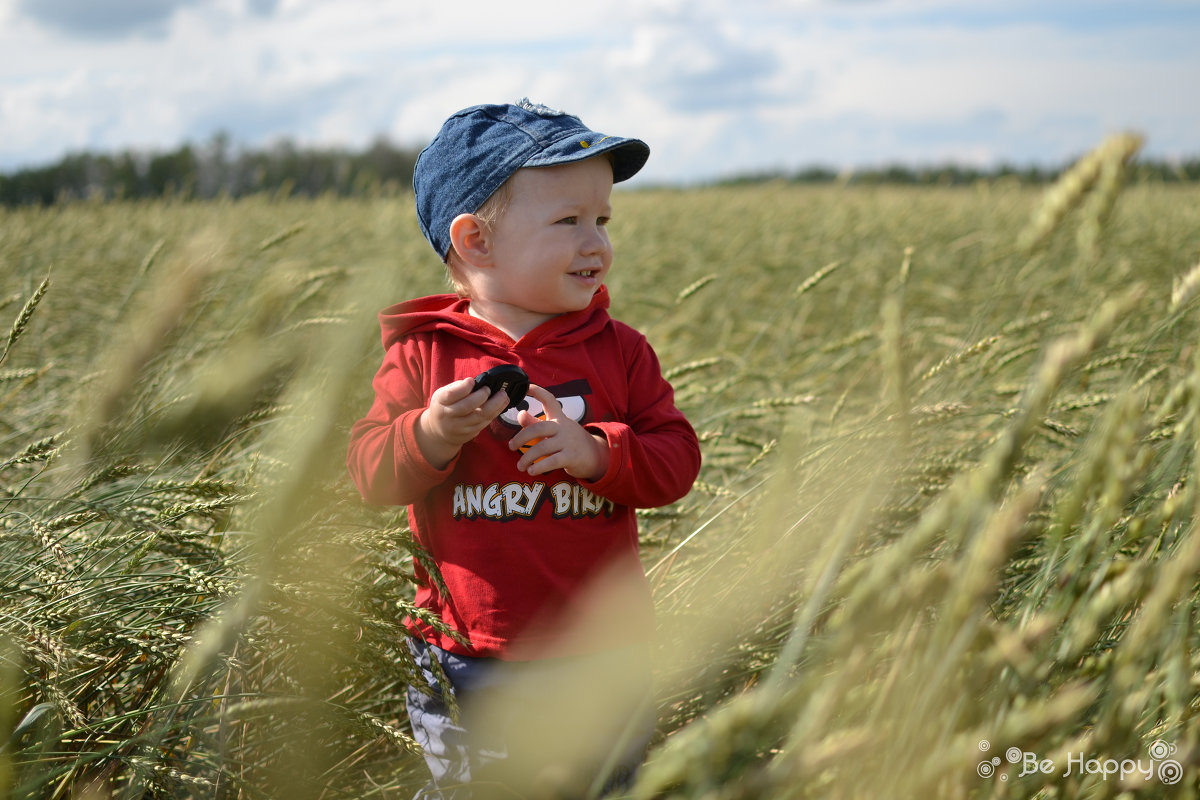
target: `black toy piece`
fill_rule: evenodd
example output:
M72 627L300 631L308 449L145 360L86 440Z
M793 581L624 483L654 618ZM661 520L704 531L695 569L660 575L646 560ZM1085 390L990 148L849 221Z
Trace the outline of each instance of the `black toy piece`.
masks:
M502 364L491 368L475 377L474 390L487 386L493 395L500 390L505 391L509 399L508 408L513 408L519 405L524 399L529 387L529 377L521 367L511 364Z

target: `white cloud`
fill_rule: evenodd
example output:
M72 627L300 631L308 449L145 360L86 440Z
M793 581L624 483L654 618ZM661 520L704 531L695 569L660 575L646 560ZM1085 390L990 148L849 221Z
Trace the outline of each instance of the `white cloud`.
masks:
M629 49L614 54L610 60L619 79L642 85L643 90L660 96L667 107L682 113L692 113L718 109L741 110L774 99L766 88L780 65L773 48L763 48L735 26L715 20L707 20L693 16L677 20L655 21L636 28Z
M654 149L644 180L684 179L771 168L940 160L1057 162L1088 148L1110 131L1134 126L1148 133L1151 152L1194 155L1200 115L1190 95L1200 83L1200 56L1194 46L1200 14L1165 0L1144 4L1136 17L1113 2L1066 0L1051 7L1028 0L982 0L962 9L943 0L833 2L829 0L651 0L612 0L601 13L591 8L560 14L533 13L520 2L380 3L375 0L186 0L119 0L123 15L99 36L62 21L62 14L92 0L54 0L31 16L29 0L0 1L0 169L53 160L69 149L170 148L226 129L237 143L259 145L284 134L303 142L362 146L380 133L408 146L428 141L447 114L467 105L529 97L578 114L599 131L644 137Z

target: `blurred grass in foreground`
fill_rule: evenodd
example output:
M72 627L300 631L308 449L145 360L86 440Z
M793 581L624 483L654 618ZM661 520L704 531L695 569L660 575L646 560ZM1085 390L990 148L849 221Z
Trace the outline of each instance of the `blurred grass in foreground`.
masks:
M751 187L617 194L613 312L648 334L705 449L702 479L684 502L642 514L645 561L657 599L660 738L633 794L639 797L1111 797L1130 790L1187 798L1198 783L1197 575L1200 559L1192 481L1200 406L1196 313L1200 191L1142 184L1114 193L1131 144L1117 142L1046 196L1002 182L961 189ZM414 676L399 623L411 600L410 541L397 510L364 507L342 473L346 429L367 406L378 350L375 310L444 285L405 201L259 198L223 203L86 203L0 215L0 310L14 322L0 361L0 622L10 648L0 659L0 776L15 797L406 797L424 780L403 716L403 689ZM1080 772L1090 759L1151 763L1151 777ZM1022 775L1028 754L1057 768Z

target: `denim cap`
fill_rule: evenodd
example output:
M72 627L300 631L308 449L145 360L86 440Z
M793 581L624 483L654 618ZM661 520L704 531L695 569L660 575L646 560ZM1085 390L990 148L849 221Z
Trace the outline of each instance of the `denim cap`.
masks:
M517 104L476 105L453 114L417 159L413 180L417 217L423 234L444 261L451 247L449 228L454 218L463 213L474 213L519 168L568 164L608 152L612 162L614 183L629 179L642 168L649 156L649 147L642 140L604 135L591 130L577 117L523 99Z

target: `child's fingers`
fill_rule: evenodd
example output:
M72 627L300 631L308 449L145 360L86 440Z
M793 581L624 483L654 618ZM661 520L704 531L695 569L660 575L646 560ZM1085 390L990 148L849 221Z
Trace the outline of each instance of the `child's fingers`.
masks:
M502 391L492 394L487 387L474 388L474 378L466 378L443 386L434 392L432 400L442 404L450 415L460 417L483 417L490 421L504 411L509 401L507 394Z
M474 382L473 378L464 378L452 382L436 389L431 396L431 402L446 406L453 406L476 392L473 391ZM486 398L486 389L481 388L479 391L480 395L480 401L475 407L482 404L483 399Z
M508 407L509 402L509 398L506 392L501 390L487 398L480 408L483 413L483 416L490 420L498 416ZM473 399L474 392L468 398ZM486 391L486 388L479 391Z
M557 398L550 392L546 389L531 382L527 394L533 397L541 403L544 409L545 419L556 420L562 418L562 407Z
M520 447L521 454L516 465L518 470L524 471L531 475L535 475L553 471L561 460L559 451L555 450L553 443L546 439L536 438Z
M518 412L517 421L522 429L538 423L545 419L545 417L535 415L527 410L523 409Z
M510 449L520 451L517 468L531 475L537 475L553 471L565 465L563 448L566 441L562 436L564 421L571 422L563 416L561 404L551 392L535 384L531 384L527 394L541 404L543 409L542 414L534 415L523 409L518 415L518 421L522 428L509 442Z

